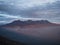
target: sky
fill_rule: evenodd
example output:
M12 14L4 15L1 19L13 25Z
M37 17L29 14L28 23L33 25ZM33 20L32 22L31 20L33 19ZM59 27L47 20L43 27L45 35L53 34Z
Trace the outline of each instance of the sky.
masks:
M30 20L28 19L35 20L49 20L50 22L59 23L60 23L60 0L0 0L0 23L5 23L10 22L17 19L24 20Z

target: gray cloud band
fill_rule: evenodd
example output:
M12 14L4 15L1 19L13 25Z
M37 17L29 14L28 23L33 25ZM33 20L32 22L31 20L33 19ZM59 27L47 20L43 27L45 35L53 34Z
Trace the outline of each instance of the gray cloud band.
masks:
M57 20L59 21L60 18L57 18L60 17L60 1L56 1L56 2L50 4L50 3L48 4L40 6L39 4L38 6L29 7L27 9L24 7L23 9L22 7L18 8L18 6L16 7L16 5L10 5L10 3L7 4L6 2L0 2L0 12L2 12L0 14L2 13L2 14L8 14L8 15L12 15L10 17L13 16L12 18L14 18L15 15L17 17L17 16L22 16L20 18L27 18L28 19L28 18L32 18L33 19L33 18L38 18L39 19L39 18L41 19L42 17L43 19L49 19L50 20L50 19ZM12 4L12 3L11 3ZM22 8L22 9L21 8ZM19 18L19 17L18 18Z

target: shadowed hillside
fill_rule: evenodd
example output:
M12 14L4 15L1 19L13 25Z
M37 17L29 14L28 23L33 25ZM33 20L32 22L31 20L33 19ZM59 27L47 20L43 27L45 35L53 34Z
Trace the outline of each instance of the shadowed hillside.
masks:
M32 21L32 20L28 20L28 21L20 21L20 20L13 21L12 23L9 23L10 24L2 25L2 26L0 26L0 35L2 35L0 36L0 39L3 45L4 43L9 45L10 44L10 45L23 45L24 44L25 45L25 44L28 44L28 45L60 45L60 24L55 24L48 21L47 20L41 20L41 21ZM4 37L1 37L1 36L4 36ZM5 42L8 41L8 43ZM5 39L4 37L6 37ZM21 44L20 42L22 42ZM12 40L14 40L12 41ZM16 41L18 41L16 42ZM8 38L8 39L7 38ZM15 41L14 41L15 40Z
M15 41L9 39L2 36L0 36L0 45L26 45L26 44Z

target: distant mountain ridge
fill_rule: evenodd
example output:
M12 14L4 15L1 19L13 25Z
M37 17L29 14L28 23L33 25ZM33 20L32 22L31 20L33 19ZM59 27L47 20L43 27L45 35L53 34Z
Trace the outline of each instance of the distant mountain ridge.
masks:
M20 26L29 25L40 24L50 24L52 23L47 20L42 20L34 21L30 20L24 21L16 20L8 24L5 25L11 25L9 26L16 25Z
M16 20L14 21L13 21L10 23L0 26L1 27L9 27L13 28L13 27L26 28L31 28L40 27L53 26L60 26L60 24L56 24L52 23L47 20L39 20L35 21L29 20L26 21Z

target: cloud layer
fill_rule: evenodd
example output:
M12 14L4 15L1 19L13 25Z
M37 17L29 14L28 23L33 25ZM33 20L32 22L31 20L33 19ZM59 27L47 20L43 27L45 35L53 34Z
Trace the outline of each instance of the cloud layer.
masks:
M60 1L58 0L16 0L18 1L12 0L0 0L0 20L1 22L10 21L15 19L28 20L26 19L39 20L44 19L48 20L52 22L56 22L59 23L60 21Z

